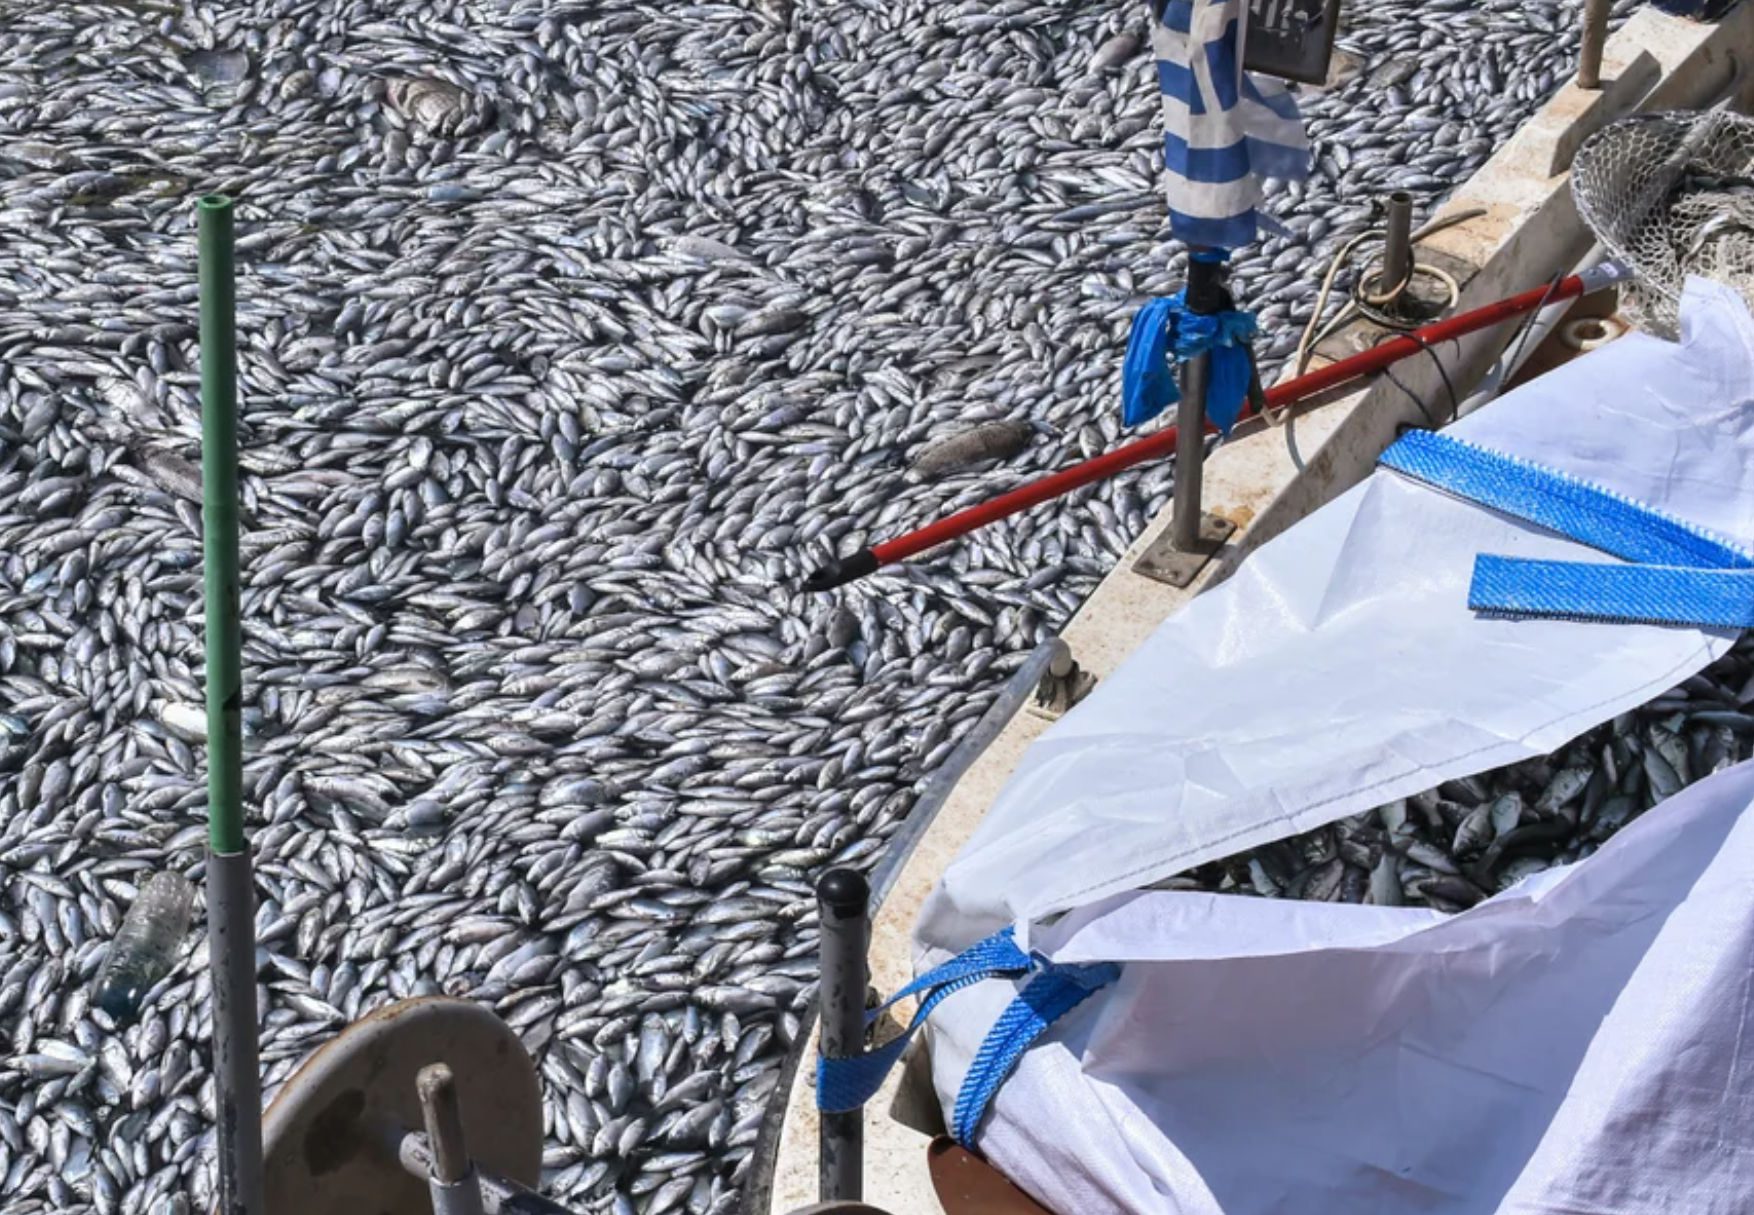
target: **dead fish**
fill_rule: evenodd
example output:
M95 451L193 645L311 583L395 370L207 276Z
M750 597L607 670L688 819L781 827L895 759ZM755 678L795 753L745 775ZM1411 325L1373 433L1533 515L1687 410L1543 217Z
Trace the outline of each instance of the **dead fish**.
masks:
M997 459L1009 459L1022 452L1036 432L1031 423L1014 420L998 420L967 429L929 443L912 460L910 470L919 477L929 479L942 477L975 464Z

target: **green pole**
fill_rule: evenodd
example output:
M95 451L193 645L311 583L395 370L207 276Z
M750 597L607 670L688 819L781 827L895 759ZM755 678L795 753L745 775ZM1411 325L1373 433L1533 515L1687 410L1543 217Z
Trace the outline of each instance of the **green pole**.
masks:
M264 1215L265 1207L256 984L253 875L243 830L240 732L241 656L239 597L235 303L232 201L215 194L198 200L200 336L203 429L204 553L210 842L206 873L210 965L213 983L213 1045L217 1103L216 1166L219 1215Z
M244 847L241 789L240 667L235 300L232 200L224 195L209 195L198 202L200 337L202 408L202 466L204 501L204 567L206 606L206 693L208 724L210 848L217 853L238 853Z

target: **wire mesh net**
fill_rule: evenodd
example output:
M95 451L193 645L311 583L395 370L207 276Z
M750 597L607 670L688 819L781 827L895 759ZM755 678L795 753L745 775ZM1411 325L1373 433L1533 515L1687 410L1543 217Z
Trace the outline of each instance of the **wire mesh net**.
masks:
M1644 328L1670 337L1676 333L1681 292L1687 275L1699 275L1736 288L1754 308L1754 119L1722 111L1654 113L1622 119L1594 134L1578 149L1572 168L1572 187L1580 215L1606 250L1634 273L1634 281L1623 295L1623 305Z

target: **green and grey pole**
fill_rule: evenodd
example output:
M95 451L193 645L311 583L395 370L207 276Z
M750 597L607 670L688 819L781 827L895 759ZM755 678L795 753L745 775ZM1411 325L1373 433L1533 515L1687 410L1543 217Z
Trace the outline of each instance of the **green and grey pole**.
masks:
M224 195L209 195L198 201L200 341L202 403L203 553L206 607L205 639L210 847L206 873L216 1087L218 1213L222 1215L265 1215L261 1104L255 974L254 895L251 862L243 830L241 708L234 238L232 200Z

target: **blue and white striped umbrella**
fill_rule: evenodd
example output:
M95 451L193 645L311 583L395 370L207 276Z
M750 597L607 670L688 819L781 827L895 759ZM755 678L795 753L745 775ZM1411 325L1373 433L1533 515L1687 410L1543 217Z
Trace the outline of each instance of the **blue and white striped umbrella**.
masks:
M1153 42L1163 103L1168 200L1174 237L1190 245L1233 249L1256 240L1258 223L1272 231L1274 222L1260 210L1263 178L1298 179L1307 175L1310 152L1296 103L1279 80L1253 77L1241 69L1245 0L1169 0L1153 27Z

